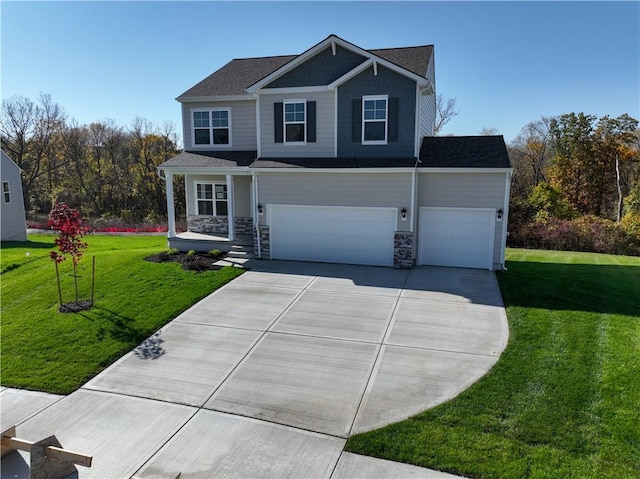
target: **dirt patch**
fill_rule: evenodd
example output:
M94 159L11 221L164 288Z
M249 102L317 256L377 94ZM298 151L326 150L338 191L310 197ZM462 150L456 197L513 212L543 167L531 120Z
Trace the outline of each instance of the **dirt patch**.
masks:
M94 303L90 300L81 300L77 302L66 303L59 306L58 311L61 313L76 313L82 311L90 310Z
M188 270L192 270L198 272L219 270L221 266L213 264L217 261L225 257L225 253L219 253L214 254L210 253L185 253L181 252L177 253L162 252L144 258L145 261L157 263L174 262L182 264L183 269Z

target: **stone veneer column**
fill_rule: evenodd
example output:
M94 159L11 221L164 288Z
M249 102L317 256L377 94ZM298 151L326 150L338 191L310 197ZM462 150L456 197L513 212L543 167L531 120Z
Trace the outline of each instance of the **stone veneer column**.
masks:
M414 233L410 232L404 232L396 231L394 237L394 266L398 268L407 269L412 268L414 260L413 255L413 241Z
M260 251L259 253L258 248L257 233L254 227L254 254L256 258L261 259L271 259L270 250L270 233L269 226L263 225L259 225L260 235Z

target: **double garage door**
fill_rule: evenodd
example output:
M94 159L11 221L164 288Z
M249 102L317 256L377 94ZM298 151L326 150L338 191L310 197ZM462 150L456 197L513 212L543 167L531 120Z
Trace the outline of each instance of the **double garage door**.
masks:
M397 210L393 208L307 206L297 205L269 205L270 245L272 259L280 259L388 266L393 266L394 238L397 222ZM417 264L492 269L495 220L494 209L472 208L440 208L422 207L420 211L417 239Z
M272 259L283 259L388 266L393 266L393 256L394 234L396 229L397 213L396 208L310 206L294 205L269 205L270 243Z

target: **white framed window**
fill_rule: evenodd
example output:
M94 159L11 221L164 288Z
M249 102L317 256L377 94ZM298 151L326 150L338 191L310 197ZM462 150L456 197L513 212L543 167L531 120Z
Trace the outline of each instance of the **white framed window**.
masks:
M7 181L3 181L2 184L2 189L4 200L5 203L9 203L11 202L10 197L10 191L9 182Z
M211 182L195 182L196 211L198 215L205 216L228 216L227 189L227 184L218 184Z
M218 108L214 109L191 109L192 121L192 143L194 147L205 146L231 146L231 111L227 108Z
M388 126L388 95L380 96L363 96L362 107L362 144L378 145L387 144Z
M306 100L291 100L284 102L284 143L302 143L306 142Z

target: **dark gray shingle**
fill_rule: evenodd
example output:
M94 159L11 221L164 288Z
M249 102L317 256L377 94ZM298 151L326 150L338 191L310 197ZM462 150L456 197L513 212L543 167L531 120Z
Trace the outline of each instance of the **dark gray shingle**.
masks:
M420 162L419 167L475 168L510 168L511 166L503 136L498 135L494 136L466 136L424 137L420 151Z

